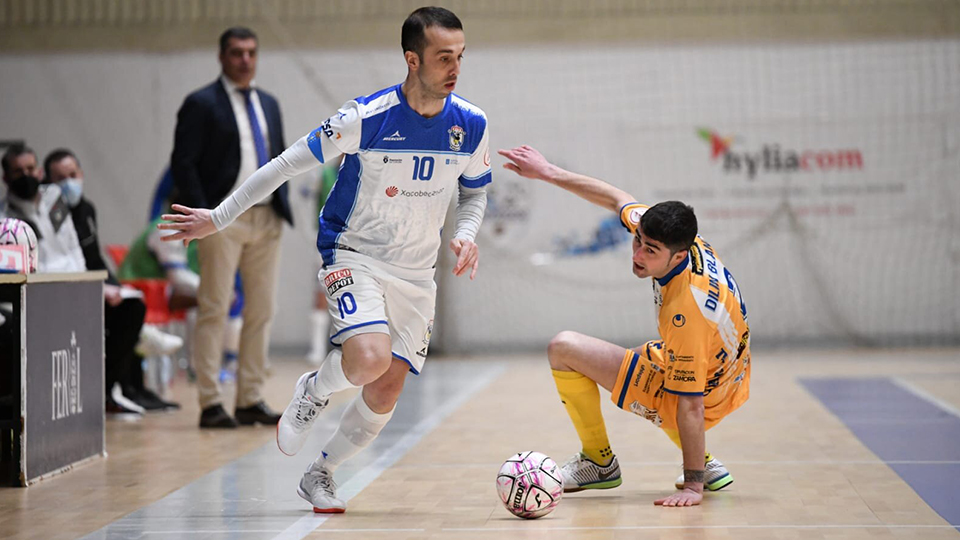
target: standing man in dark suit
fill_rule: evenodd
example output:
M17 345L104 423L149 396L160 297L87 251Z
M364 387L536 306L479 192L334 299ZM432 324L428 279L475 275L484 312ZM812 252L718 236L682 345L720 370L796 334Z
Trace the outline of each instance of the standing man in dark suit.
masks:
M260 392L266 376L268 339L276 289L282 221L293 224L285 184L219 234L200 240L198 246L201 279L198 292L198 308L193 355L202 412L200 422L201 428L233 428L240 424L276 424L280 416L264 403ZM236 27L226 30L220 37L219 60L223 71L218 80L188 95L179 111L170 168L179 194L178 202L192 207L214 208L241 182L286 148L278 100L255 85L258 45L257 36L248 28ZM230 416L223 407L219 381L223 330L232 298L235 275L239 268L245 300L239 351L235 418Z

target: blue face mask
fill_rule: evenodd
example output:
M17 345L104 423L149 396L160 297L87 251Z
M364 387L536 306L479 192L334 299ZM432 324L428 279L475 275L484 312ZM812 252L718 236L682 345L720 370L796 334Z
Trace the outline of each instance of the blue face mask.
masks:
M83 180L75 178L68 178L61 181L59 185L62 191L62 195L69 207L74 208L79 204L82 196Z

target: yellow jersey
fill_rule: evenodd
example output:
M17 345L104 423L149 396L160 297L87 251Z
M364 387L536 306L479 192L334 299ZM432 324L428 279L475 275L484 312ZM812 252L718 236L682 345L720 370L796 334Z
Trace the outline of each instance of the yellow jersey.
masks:
M713 247L698 235L686 258L663 278L652 278L659 332L662 340L665 364L664 393L675 395L703 395L707 428L743 404L749 396L750 360L747 309L736 281L730 271L724 266ZM620 220L626 228L636 235L643 214L648 207L632 202L621 209Z

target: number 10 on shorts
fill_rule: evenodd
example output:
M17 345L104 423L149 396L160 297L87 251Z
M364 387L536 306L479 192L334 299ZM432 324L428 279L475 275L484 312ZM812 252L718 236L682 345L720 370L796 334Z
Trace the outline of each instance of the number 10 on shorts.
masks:
M345 319L347 315L351 315L357 311L357 305L354 296L348 292L339 297L337 301L339 312L341 319Z

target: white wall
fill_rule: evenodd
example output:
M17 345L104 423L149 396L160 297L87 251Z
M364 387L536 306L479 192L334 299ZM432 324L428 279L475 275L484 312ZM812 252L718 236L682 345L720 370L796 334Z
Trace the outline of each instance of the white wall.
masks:
M562 165L610 180L647 202L679 197L697 208L702 235L715 245L745 293L755 340L773 342L849 341L894 343L901 339L937 342L960 337L960 295L954 286L960 274L960 41L927 41L822 45L539 47L469 50L458 92L487 110L494 148L531 143ZM560 244L590 245L589 236L607 214L555 188L508 176L496 155L491 213L481 233L482 269L476 282L449 279L443 271L435 348L460 351L513 347L539 347L561 328L577 329L629 344L651 338L655 332L649 286L630 275L628 247L582 256L562 256ZM24 138L42 154L60 145L75 149L86 171L88 193L101 212L103 242L127 242L142 229L155 181L169 158L176 111L185 94L217 76L215 52L183 54L0 55L0 139ZM315 127L343 101L400 81L405 73L399 52L393 50L281 52L262 51L258 83L280 98L288 143ZM316 264L311 203L297 194L312 181L306 177L293 182L299 229L286 233L274 345L305 344ZM783 151L859 149L864 167L850 171L760 171L756 176L726 171L696 131L706 127L731 140L731 153L759 153L764 145L779 144ZM305 74L303 66L320 73L321 88Z

